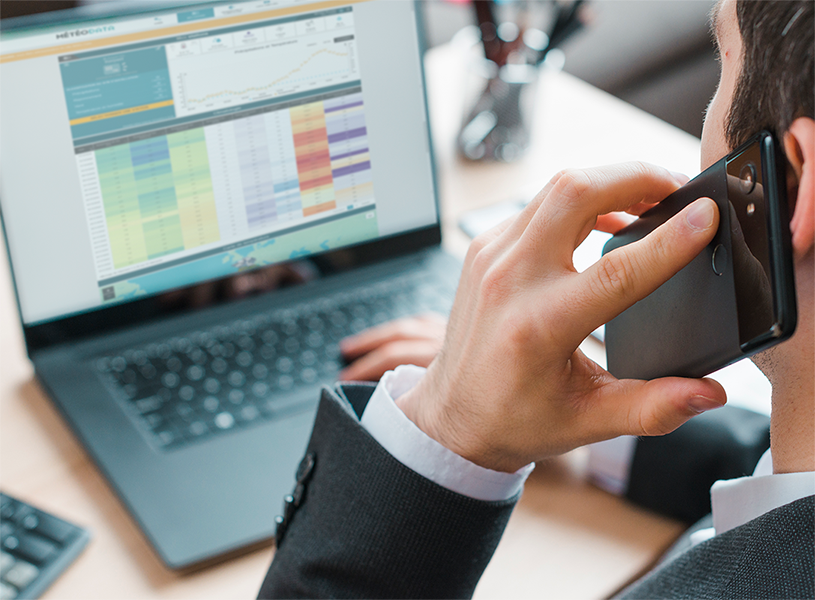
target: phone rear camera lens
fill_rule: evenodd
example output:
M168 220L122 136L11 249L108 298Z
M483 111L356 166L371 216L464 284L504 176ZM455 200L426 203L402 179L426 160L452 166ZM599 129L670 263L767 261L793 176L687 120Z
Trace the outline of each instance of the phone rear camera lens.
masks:
M741 190L745 194L749 194L754 190L756 182L756 171L755 166L751 163L745 163L741 169L739 177Z

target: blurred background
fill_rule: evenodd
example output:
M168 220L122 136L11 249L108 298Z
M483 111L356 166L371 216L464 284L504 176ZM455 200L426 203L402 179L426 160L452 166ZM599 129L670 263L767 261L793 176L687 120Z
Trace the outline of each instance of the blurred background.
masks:
M587 24L562 43L564 70L698 137L701 133L704 109L715 91L718 75L718 67L708 25L708 16L715 0L589 0L584 7L587 17ZM448 42L461 29L476 24L476 13L470 0L424 0L426 32L430 47ZM124 0L1 0L0 17L5 18L72 7L81 3ZM508 10L516 2L497 2L499 9Z

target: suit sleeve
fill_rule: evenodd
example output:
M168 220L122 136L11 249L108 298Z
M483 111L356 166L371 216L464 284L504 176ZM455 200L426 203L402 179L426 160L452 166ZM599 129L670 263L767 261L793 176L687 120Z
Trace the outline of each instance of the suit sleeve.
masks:
M518 496L507 501L489 502L466 497L441 487L401 464L379 445L362 427L358 420L374 388L370 386L354 385L331 390L324 388L305 458L297 475L298 484L278 536L278 548L259 594L261 598L329 597L366 598L470 598L501 537Z

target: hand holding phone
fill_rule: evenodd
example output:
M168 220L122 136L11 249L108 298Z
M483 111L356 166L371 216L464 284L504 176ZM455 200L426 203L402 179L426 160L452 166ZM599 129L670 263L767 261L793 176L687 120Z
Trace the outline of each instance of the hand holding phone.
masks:
M615 235L605 246L604 254L644 237L699 197L710 197L717 203L720 215L719 230L710 244L687 266L654 292L606 324L606 347L609 372L619 378L651 379L666 376L701 377L789 338L796 326L796 307L784 161L772 134L763 131L716 163Z

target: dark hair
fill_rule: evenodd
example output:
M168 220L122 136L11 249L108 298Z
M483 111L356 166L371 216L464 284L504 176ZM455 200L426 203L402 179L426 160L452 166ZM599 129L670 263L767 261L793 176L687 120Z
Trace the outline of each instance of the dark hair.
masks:
M810 0L738 0L736 8L739 27L743 43L743 62L726 125L726 137L729 147L735 148L761 129L766 129L780 136L784 134L795 119L804 116L815 118L814 47L813 36L815 4Z

